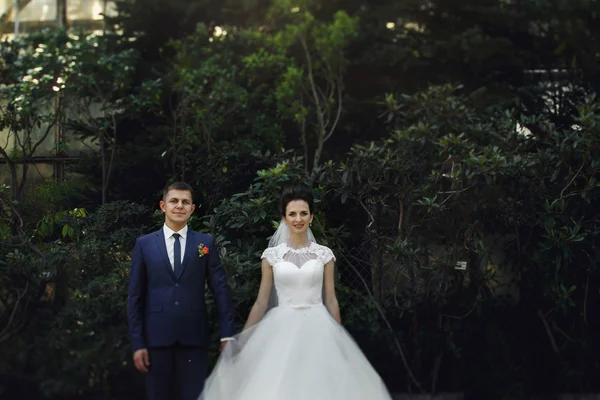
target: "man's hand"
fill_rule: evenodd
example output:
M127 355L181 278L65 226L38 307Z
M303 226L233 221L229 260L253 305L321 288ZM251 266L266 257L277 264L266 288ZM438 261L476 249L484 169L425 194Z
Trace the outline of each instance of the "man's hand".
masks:
M150 366L149 357L147 349L140 349L136 351L135 351L133 355L133 358L134 364L136 368L139 372L144 373L144 374L148 372L148 367Z

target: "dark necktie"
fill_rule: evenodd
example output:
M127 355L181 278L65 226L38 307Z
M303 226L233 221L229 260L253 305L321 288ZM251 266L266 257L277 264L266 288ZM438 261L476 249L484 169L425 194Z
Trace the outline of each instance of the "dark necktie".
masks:
M174 271L177 277L181 267L181 244L179 239L181 235L177 233L174 233L173 236L175 240L174 245Z

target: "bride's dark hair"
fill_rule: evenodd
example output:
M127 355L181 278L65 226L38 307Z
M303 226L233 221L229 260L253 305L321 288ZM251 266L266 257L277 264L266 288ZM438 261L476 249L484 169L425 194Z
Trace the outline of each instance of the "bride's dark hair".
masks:
M287 206L291 201L298 200L303 200L308 204L310 213L313 214L314 205L314 201L313 196L311 192L308 188L299 185L295 185L290 187L284 188L280 198L280 211L282 216L286 216L286 210Z

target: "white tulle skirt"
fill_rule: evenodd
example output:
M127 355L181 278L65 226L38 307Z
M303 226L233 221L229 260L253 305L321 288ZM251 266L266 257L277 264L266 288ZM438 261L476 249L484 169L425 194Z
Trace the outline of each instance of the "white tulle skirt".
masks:
M307 308L277 307L268 312L260 323L238 335L234 341L227 345L206 383L200 400L391 400L390 396L383 382L347 331L332 318L324 306Z

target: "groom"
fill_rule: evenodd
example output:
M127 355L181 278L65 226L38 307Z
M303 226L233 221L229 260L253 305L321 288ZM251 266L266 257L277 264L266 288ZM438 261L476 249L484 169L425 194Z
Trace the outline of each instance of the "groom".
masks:
M234 316L225 275L213 237L188 229L187 222L195 209L191 186L179 182L168 185L164 190L160 207L165 216L164 226L159 230L137 239L133 253L131 265L128 301L128 316L135 368L146 375L147 399L152 400L196 400L202 391L207 372L209 335L207 329L207 316L205 300L205 287L206 282L214 296L220 319L221 349L234 333ZM172 395L174 389L179 396Z

